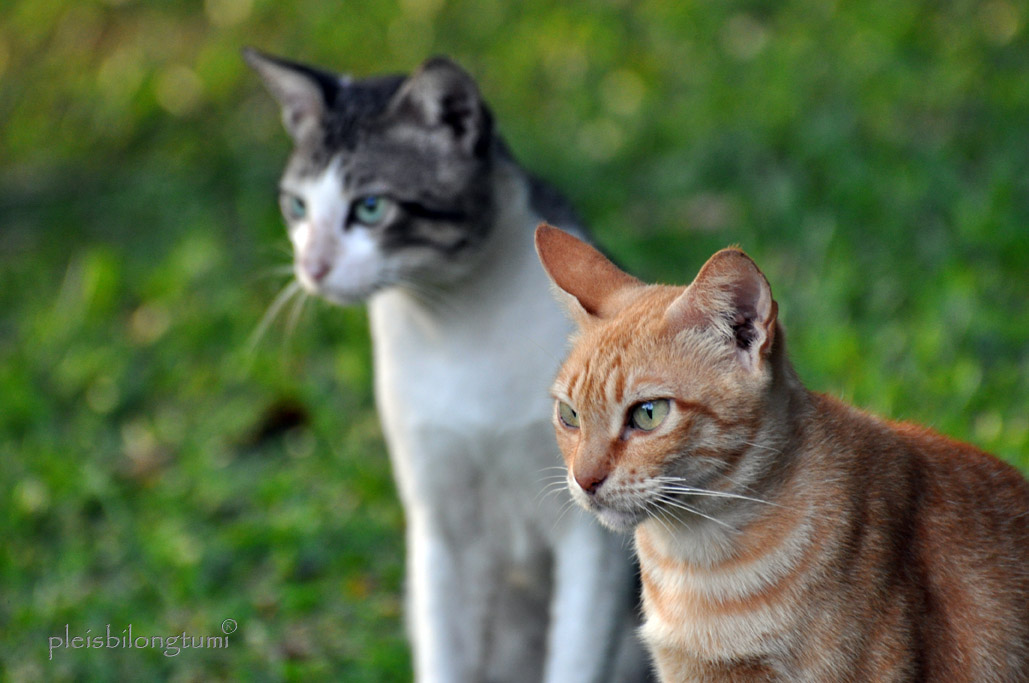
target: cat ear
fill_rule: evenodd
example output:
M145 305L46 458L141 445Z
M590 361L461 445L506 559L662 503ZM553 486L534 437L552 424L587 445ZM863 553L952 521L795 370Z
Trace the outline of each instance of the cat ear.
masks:
M718 252L707 261L693 282L665 311L666 324L674 333L688 327L713 328L723 340L731 343L741 364L750 371L757 371L771 352L777 317L777 304L774 300L768 282L756 265L742 250L729 247Z
M492 119L483 102L477 86L471 76L455 63L444 57L434 57L427 60L408 78L394 97L389 109L400 119L406 119L418 126L434 131L446 131L449 139L467 154L481 155L485 150L492 124Z
M318 129L328 107L333 102L340 87L339 76L319 69L262 53L252 48L244 48L243 56L248 65L260 75L266 86L281 106L284 126L294 141L299 141Z
M561 298L575 321L581 326L598 319L610 317L620 308L618 295L627 289L642 286L640 281L624 272L593 247L568 233L542 222L535 231L535 243L537 252L544 269L558 290L564 294Z

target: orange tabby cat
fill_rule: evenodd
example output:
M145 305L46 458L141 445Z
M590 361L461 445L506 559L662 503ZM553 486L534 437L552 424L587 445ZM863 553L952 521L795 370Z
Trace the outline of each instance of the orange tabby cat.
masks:
M663 681L1029 681L1029 484L1016 470L988 454L915 425L891 423L804 388L788 360L776 305L765 277L742 251L728 248L712 256L689 288L645 285L572 236L544 224L535 234L540 258L581 329L554 385L556 433L568 468L568 484L574 498L612 528L634 531L644 586L645 637Z

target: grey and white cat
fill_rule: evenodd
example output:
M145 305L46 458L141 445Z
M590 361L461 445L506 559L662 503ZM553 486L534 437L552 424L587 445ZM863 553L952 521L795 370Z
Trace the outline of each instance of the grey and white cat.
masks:
M570 327L549 294L549 284L533 250L533 228L543 219L575 231L576 217L559 194L524 171L510 155L472 78L447 58L430 59L411 75L356 80L248 50L245 57L281 105L284 125L296 144L281 181L281 204L294 250L296 278L307 291L341 305L368 301L374 352L376 401L407 521L408 615L418 681L631 681L646 678L648 665L637 641L633 569L626 543L543 489L559 457L553 441L547 391Z

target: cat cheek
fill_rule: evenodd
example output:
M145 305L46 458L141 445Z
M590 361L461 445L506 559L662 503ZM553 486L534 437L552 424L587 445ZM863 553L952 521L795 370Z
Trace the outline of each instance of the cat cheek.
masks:
M304 252L307 248L310 241L311 233L311 229L310 224L306 221L302 221L291 224L289 231L289 237L295 252L300 253Z

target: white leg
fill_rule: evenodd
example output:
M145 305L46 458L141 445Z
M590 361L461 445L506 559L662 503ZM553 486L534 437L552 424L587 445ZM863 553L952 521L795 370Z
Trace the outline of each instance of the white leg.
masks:
M632 600L632 571L625 545L627 541L604 530L592 519L583 516L570 526L555 551L554 593L551 609L551 625L548 640L548 658L545 679L546 683L597 683L610 680L621 648L625 628L631 620Z
M482 635L486 626L483 608L487 601L483 593L489 591L488 569L483 566L476 567L467 548L457 549L428 519L418 519L417 513L408 522L408 608L415 659L415 679L420 683L456 683L477 681L484 657Z

